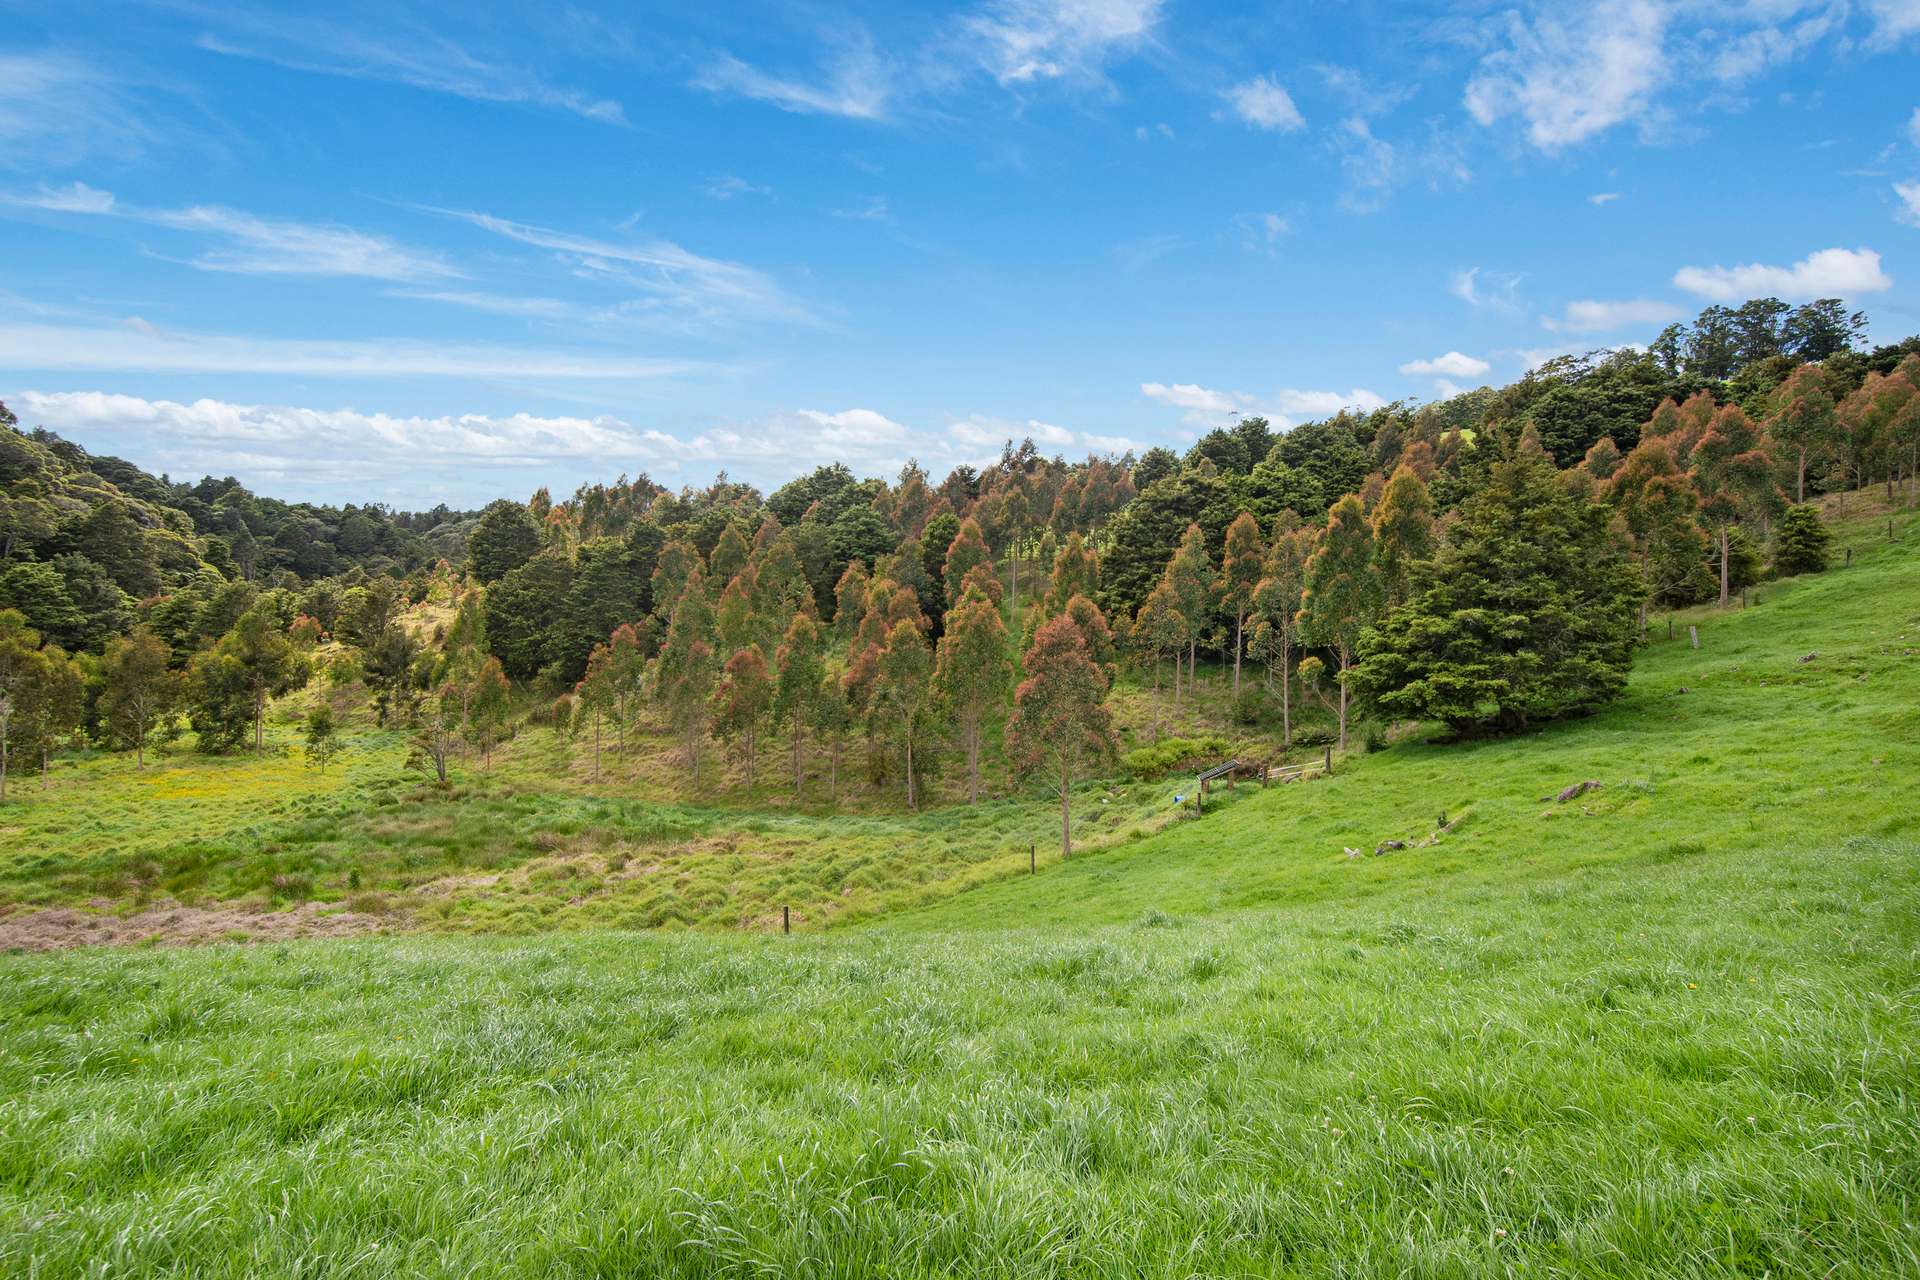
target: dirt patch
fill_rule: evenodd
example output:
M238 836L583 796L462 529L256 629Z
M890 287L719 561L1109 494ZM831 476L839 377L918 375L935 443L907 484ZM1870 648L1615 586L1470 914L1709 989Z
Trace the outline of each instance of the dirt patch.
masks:
M235 904L201 907L167 904L124 916L72 908L53 908L19 911L0 917L0 950L40 951L92 945L128 945L152 941L165 945L186 945L235 941L266 941L313 937L338 937L387 931L390 921L378 915L341 910L310 901L281 911Z

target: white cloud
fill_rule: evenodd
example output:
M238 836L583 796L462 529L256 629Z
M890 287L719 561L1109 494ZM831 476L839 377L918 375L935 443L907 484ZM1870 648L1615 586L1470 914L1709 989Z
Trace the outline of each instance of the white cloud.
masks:
M1920 146L1920 107L1916 107L1907 126L1908 139L1916 146Z
M1664 86L1662 45L1670 8L1653 0L1604 0L1566 12L1542 15L1530 22L1514 12L1506 16L1505 46L1483 58L1465 91L1465 106L1482 126L1514 114L1525 121L1528 139L1537 147L1550 151L1581 142L1647 110L1656 92Z
M1816 44L1837 26L1844 10L1837 5L1820 8L1799 23L1768 24L1735 36L1724 36L1714 42L1715 50L1709 63L1711 72L1717 79L1730 84L1738 84L1751 79L1776 66L1794 60ZM1762 17L1769 16L1763 6L1759 11Z
M861 204L847 208L837 208L832 211L833 216L845 219L874 222L891 222L893 218L888 197L881 195L867 197Z
M1283 389L1270 399L1277 412L1268 415L1289 423L1292 419L1327 416L1345 409L1368 411L1384 407L1388 401L1370 390L1355 388L1348 392Z
M1875 20L1874 42L1882 46L1891 46L1920 33L1920 0L1867 0L1866 8Z
M1801 301L1824 297L1850 298L1864 293L1884 291L1893 285L1882 269L1880 255L1869 249L1851 250L1832 248L1816 252L1786 268L1756 263L1729 267L1682 267L1672 280L1682 290L1720 302L1740 302L1753 297L1774 296L1790 301Z
M3 198L5 204L67 214L114 217L206 237L224 242L187 261L202 270L252 275L296 275L369 278L405 282L462 275L437 254L404 246L386 237L341 226L271 219L212 204L173 209L146 208L118 202L112 194L77 182L68 187Z
M1234 221L1241 233L1243 242L1247 248L1270 255L1274 253L1279 241L1291 231L1289 220L1274 211L1238 214Z
M1518 289L1525 277L1520 273L1488 271L1478 267L1456 270L1449 279L1449 292L1469 305L1509 313L1517 313L1522 309L1518 299Z
M1223 93L1236 115L1246 123L1260 129L1279 132L1292 132L1304 127L1305 121L1285 88L1264 74L1235 85Z
M164 331L136 318L120 328L33 324L0 324L0 349L10 370L79 370L195 374L271 374L330 377L441 377L478 379L533 378L623 381L658 378L700 367L694 362L622 355L597 355L570 349L541 349L477 343L439 343L400 339L324 340L265 338L202 332Z
M1150 36L1159 19L1162 0L993 0L980 12L961 21L962 28L977 45L981 64L1002 84L1096 76L1109 57L1140 44Z
M771 187L755 184L737 176L730 175L714 179L703 186L703 191L711 198L723 201L729 200L738 195L771 195Z
M812 317L767 275L743 264L703 257L664 239L615 242L522 223L475 211L432 209L512 240L553 252L563 264L580 276L625 284L649 295L646 306L705 320L734 315L804 321Z
M1283 389L1267 396L1254 396L1243 393L1221 391L1194 384L1167 384L1149 382L1141 384L1141 392L1150 398L1186 411L1182 419L1191 425L1208 427L1224 425L1226 416L1265 416L1283 428L1305 418L1327 417L1348 408L1367 411L1384 406L1387 402L1374 392L1359 387L1347 392L1294 389Z
M94 155L125 159L137 156L156 139L156 112L148 105L129 102L124 85L86 63L60 53L0 52L0 168L34 172L70 165Z
M300 21L279 13L270 20L250 21L245 6L229 10L223 17L246 28L244 43L207 33L198 42L200 48L217 54L265 62L294 71L353 79L390 82L479 102L528 105L568 112L600 123L625 124L620 103L577 90L552 85L522 69L507 64L484 61L441 34L415 39L380 37L358 29L319 21Z
M1178 408L1213 415L1223 415L1239 410L1241 399L1226 392L1217 391L1194 384L1176 384L1168 385L1157 382L1145 382L1140 385L1141 392L1151 398Z
M1612 301L1584 300L1567 302L1562 317L1542 317L1542 326L1553 332L1585 333L1607 332L1629 327L1664 324L1683 318L1684 312L1672 304L1650 299Z
M1587 197L1588 202L1597 206L1604 205L1619 200L1623 194L1619 192L1603 192L1592 194Z
M1396 151L1392 145L1374 136L1364 117L1352 116L1342 121L1337 136L1341 152L1341 168L1348 185L1338 201L1342 207L1357 213L1372 213L1382 208L1395 182L1396 172Z
M1902 220L1920 227L1920 179L1915 181L1895 184L1894 191L1900 198L1904 206L1897 215Z
M1142 451L1148 446L1127 437L1083 432L1033 418L1019 421L978 414L949 423L948 436L967 461L984 462L996 457L1004 443L1028 437L1044 449L1102 454L1117 454Z
M1487 361L1455 351L1449 351L1442 355L1431 359L1419 359L1399 365L1399 372L1404 375L1427 376L1443 376L1461 378L1478 377L1488 372L1491 367Z
M393 296L440 303L494 315L557 321L581 318L581 309L569 302L553 298L502 295L475 291L449 291L408 290L394 292Z
M727 54L719 55L693 82L694 86L718 94L733 94L766 102L790 113L837 116L854 120L881 121L888 117L894 92L892 68L879 56L865 31L858 31L842 41L823 80L818 83L772 75Z
M635 470L702 478L715 469L775 482L823 462L844 461L869 475L895 470L910 456L944 457L955 452L951 443L936 433L918 432L871 409L779 411L757 419L678 433L637 425L621 418L472 413L420 416L294 406L241 404L209 399L183 403L93 391L43 393L31 390L8 396L24 419L88 441L99 441L148 465L182 475L231 473L301 495L330 492L360 501L379 488L423 506L428 494L454 492L475 505L509 488L525 491L555 471L577 479Z

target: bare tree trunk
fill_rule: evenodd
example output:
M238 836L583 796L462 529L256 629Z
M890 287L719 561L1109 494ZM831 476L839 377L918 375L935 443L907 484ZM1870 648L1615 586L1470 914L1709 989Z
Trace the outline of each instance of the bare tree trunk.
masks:
M977 803L979 787L979 765L981 730L978 714L970 718L966 733L967 739L969 778L969 805Z
M597 711L594 717L594 780L599 781L601 774L600 762L601 750L601 718Z
M1238 611L1236 616L1233 695L1237 699L1240 693L1241 675L1241 654L1243 646L1244 611Z
M1349 694L1344 675L1349 665L1349 654L1344 643L1338 650L1339 664L1339 701L1338 706L1339 728L1338 733L1340 750L1345 751L1347 746L1348 711Z
M1720 608L1726 608L1726 519L1720 522Z
M910 717L907 722L906 749L906 775L907 798L910 811L917 811L917 801L913 760L913 741L912 722Z
M257 755L263 750L263 726L265 693L256 693L254 700L254 723L255 733L254 749Z
M802 746L802 731L800 717L796 710L792 748L792 756L794 776L794 790L796 797L801 793L803 782Z
M1063 860L1070 859L1072 851L1070 817L1070 772L1063 770L1060 785Z
M1160 690L1161 676L1160 660L1156 657L1153 665L1154 671L1153 698L1154 706L1153 740L1156 745L1160 741L1162 717L1161 705L1158 696Z
M1291 726L1290 691L1292 675L1291 666L1291 640L1283 638L1282 649L1281 693L1283 724L1283 748L1291 748Z
M1804 483L1807 451L1805 447L1801 446L1798 451L1797 472L1796 503L1804 503Z
M838 783L838 773L842 746L840 738L836 736L833 740L830 747L830 804L837 807Z

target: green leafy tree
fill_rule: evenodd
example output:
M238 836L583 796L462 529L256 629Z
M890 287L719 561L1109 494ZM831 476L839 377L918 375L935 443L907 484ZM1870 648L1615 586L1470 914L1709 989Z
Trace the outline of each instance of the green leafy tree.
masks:
M880 655L872 697L873 706L891 722L904 756L908 810L919 809L919 776L924 762L916 759L916 748L923 748L923 740L933 716L932 658L923 632L910 621L902 620L892 627Z
M829 671L823 677L812 705L813 715L812 730L829 749L830 803L837 804L840 763L847 735L852 731L857 718L840 677Z
M576 735L590 727L593 746L593 779L598 782L601 777L602 732L604 721L613 713L616 700L615 683L615 660L608 644L596 645L589 655L585 673L574 689L572 727Z
M542 531L526 506L504 499L489 503L468 539L469 566L474 577L483 584L495 583L533 558L542 546Z
M1674 606L1703 598L1702 565L1709 541L1697 522L1699 503L1692 481L1676 463L1667 438L1647 437L1631 452L1610 483L1608 493L1625 526L1645 584L1641 614L1644 624L1644 602L1649 599Z
M1233 694L1236 700L1240 695L1242 656L1245 648L1245 631L1247 619L1253 607L1254 595L1264 571L1266 554L1257 520L1249 512L1242 512L1228 528L1225 539L1221 569L1216 583L1216 593L1224 608L1234 616L1234 663Z
M1807 466L1810 457L1817 457L1837 443L1835 403L1827 389L1820 368L1804 363L1774 393L1767 429L1772 438L1790 450L1795 460L1795 503L1804 503Z
M492 751L505 731L511 707L511 685L498 659L487 656L469 682L468 706L466 718L468 736L480 750L484 767L490 768Z
M1706 432L1695 445L1690 456L1690 472L1701 499L1701 509L1717 530L1720 565L1720 606L1728 605L1730 584L1729 535L1734 523L1766 514L1779 502L1772 474L1773 462L1765 451L1760 435L1740 407L1729 404L1715 413Z
M997 606L982 593L972 592L948 613L933 672L936 695L955 727L966 755L968 774L968 803L978 802L981 752L987 725L992 718L1003 711L1012 684L1013 668L1007 651L1008 637Z
M1148 596L1136 615L1130 633L1131 644L1135 652L1152 667L1155 716L1153 724L1154 740L1160 740L1161 720L1159 697L1161 668L1164 659L1171 656L1175 661L1176 708L1178 704L1179 656L1185 647L1189 624L1179 610L1177 597L1169 582L1162 581Z
M136 767L144 767L144 748L158 729L172 715L180 694L180 679L170 668L170 648L151 628L142 627L109 643L100 667L102 685L98 707L110 742L136 750Z
M1099 589L1098 560L1078 532L1070 534L1055 556L1049 587L1045 597L1045 608L1049 614L1063 611L1068 601L1077 595L1092 597Z
M1257 617L1253 646L1254 655L1267 663L1269 684L1278 672L1284 746L1292 746L1292 717L1293 651L1299 639L1298 617L1304 601L1307 563L1314 550L1318 536L1316 527L1288 528L1277 524L1264 568L1265 572L1255 591L1254 610Z
M755 787L758 740L772 708L774 685L764 655L757 643L735 652L725 665L724 674L714 694L714 727L722 737L737 744L745 766L747 792L751 795Z
M47 644L33 652L25 670L26 677L11 700L9 751L30 760L39 759L42 787L46 785L51 756L61 743L71 739L79 725L84 707L84 678L78 665L57 645Z
M290 638L268 609L257 606L245 613L218 645L219 651L237 662L253 732L254 751L263 751L265 713L270 698L284 695L304 685L312 673L308 661L295 650Z
M1359 497L1351 495L1341 499L1329 512L1327 528L1306 564L1299 627L1303 641L1329 650L1335 656L1339 747L1346 749L1350 699L1347 676L1354 663L1362 633L1379 618L1382 604L1381 584L1373 569L1374 539Z
M1824 571L1828 564L1831 534L1814 506L1797 504L1787 508L1779 525L1774 549L1774 565L1776 574L1783 577Z
M308 764L323 773L339 750L337 727L331 706L323 701L309 709L304 726L305 754Z
M415 716L412 759L417 767L432 767L437 785L444 788L449 784L449 764L462 736L464 727L462 708L464 700L461 690L452 682L444 682L429 694Z
M392 723L404 723L411 715L414 699L421 683L421 646L412 633L401 625L388 625L366 649L362 661L362 679L373 696L377 724L384 727Z
M1072 856L1072 837L1070 799L1071 786L1090 762L1110 760L1118 747L1105 701L1108 685L1106 674L1087 652L1084 637L1071 618L1061 614L1041 626L1023 660L1024 679L1015 692L1015 710L1008 726L1008 747L1016 768L1026 774L1045 773L1055 785L1060 804L1063 859Z
M687 766L698 786L702 743L707 733L709 699L713 685L713 611L706 594L704 576L697 566L691 570L674 611L660 654L653 667L653 695L684 744Z
M970 517L960 523L958 530L947 547L943 576L950 608L958 605L965 590L970 573L978 566L985 565L991 570L992 562L990 552L980 526Z
M186 701L188 720L196 736L196 748L204 754L224 754L240 747L245 741L251 722L252 701L248 673L243 663L227 648L217 647L195 655L186 673Z
M1165 578L1179 603L1179 613L1188 622L1187 655L1189 685L1196 679L1196 660L1198 640L1214 611L1214 571L1201 527L1196 523L1189 525L1165 571Z
M712 582L728 584L745 568L752 550L738 526L730 523L724 528L708 559L708 579Z
M1360 661L1346 679L1357 695L1391 715L1444 721L1457 735L1506 730L1590 711L1621 695L1626 686L1635 638L1634 612L1642 589L1602 506L1578 501L1559 484L1549 464L1522 451L1493 465L1486 485L1463 505L1412 600L1366 636Z
M547 552L531 558L488 587L485 599L487 644L511 679L529 681L562 656L556 623L563 615L573 579L572 563L563 553Z
M1427 486L1412 469L1402 466L1394 472L1372 514L1375 571L1380 579L1383 610L1389 611L1404 603L1410 593L1413 567L1432 553L1434 528L1433 503Z
M838 580L835 590L834 628L841 640L850 640L868 612L870 583L866 565L857 559L849 563Z
M784 727L790 734L794 792L798 797L803 787L803 747L807 733L814 728L815 700L819 697L824 671L820 630L810 611L802 609L793 614L776 655L778 670L772 707L772 722L777 727Z

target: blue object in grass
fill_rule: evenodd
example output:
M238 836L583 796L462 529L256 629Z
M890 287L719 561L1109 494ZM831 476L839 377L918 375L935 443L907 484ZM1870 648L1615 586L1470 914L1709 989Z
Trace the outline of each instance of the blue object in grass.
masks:
M1176 794L1174 798L1176 805L1183 803L1185 798L1184 795Z

